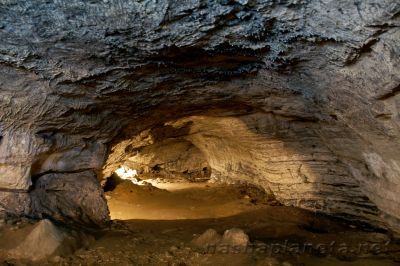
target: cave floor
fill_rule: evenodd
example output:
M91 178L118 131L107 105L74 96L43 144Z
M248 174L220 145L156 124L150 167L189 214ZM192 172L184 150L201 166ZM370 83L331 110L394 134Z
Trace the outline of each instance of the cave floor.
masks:
M226 186L209 183L191 183L187 182L153 183L155 185L143 186L135 185L128 181L119 185L112 191L106 193L111 217L114 220L130 220L134 219L157 220L177 220L215 218L227 217L245 212L256 210L263 208L264 204L254 204L250 201L263 201L256 196L246 192L245 186Z
M125 183L107 194L111 215L114 220L112 228L98 235L97 241L89 248L80 250L73 256L67 259L68 263L76 265L201 265L360 265L399 265L400 263L393 260L397 255L398 246L386 243L390 240L384 233L370 232L331 218L319 215L293 207L273 206L259 195L245 187L234 185L230 186L205 183L159 183L154 186L139 186ZM226 230L232 228L240 228L248 234L252 243L266 243L268 248L248 250L238 254L224 250L217 251L200 249L191 245L191 241L211 227L221 234ZM392 250L388 254L373 255L366 251L353 254L349 251L337 249L346 245L355 250L359 244L364 242L375 243L383 249ZM311 243L310 249L303 247L303 250L284 250L285 241L289 245L299 244L300 248ZM335 242L332 254L323 254L323 250L318 250L318 245L330 245ZM277 244L281 244L281 249L277 248Z
M151 186L138 186L125 182L114 190L106 193L113 219L111 227L95 234L95 238L89 245L76 251L73 255L62 257L55 257L38 265L194 265L285 265L355 265L365 266L372 265L400 265L400 248L383 232L372 231L368 228L352 225L342 221L296 208L276 205L259 197L254 191L247 193L246 188L239 186L223 186L212 184L160 184L158 188ZM248 234L253 247L245 251L205 249L194 246L191 241L211 227L222 235L226 229L239 228ZM25 265L15 261L6 265Z

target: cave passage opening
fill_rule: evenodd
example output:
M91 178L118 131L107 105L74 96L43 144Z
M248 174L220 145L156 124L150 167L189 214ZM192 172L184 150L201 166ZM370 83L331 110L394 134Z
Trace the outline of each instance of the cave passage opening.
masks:
M318 137L310 134L309 122L262 113L235 113L232 109L209 114L186 116L154 125L140 131L135 131L135 125L126 129L113 143L103 170L104 179L102 183L105 190L112 219L158 218L165 219L182 218L210 218L237 214L242 211L240 206L257 202L280 204L316 211L324 211L328 199L319 190L330 190L336 187L328 186L324 187L320 185L321 179L336 175L336 159ZM192 208L192 212L201 209L201 215L184 215L177 211L178 205L185 209ZM167 202L175 208L170 215L164 215L170 207ZM151 206L159 217L149 211ZM320 154L326 156L319 162ZM256 198L250 196L257 190ZM161 191L170 192L162 196ZM223 210L216 214L218 207ZM252 192L246 192L250 186ZM203 201L204 209L199 203Z
M172 137L167 134L163 139L156 141L151 141L146 145L132 149L132 146L124 148L123 160L113 168L117 167L103 185L110 212L111 219L118 220L144 219L149 220L180 220L218 218L231 216L258 209L262 206L261 202L266 204L268 195L261 189L246 183L229 182L225 179L220 181L215 174L213 175L211 166L203 152L184 136ZM133 144L131 139L128 146Z
M309 121L256 112L251 113L190 116L168 121L138 132L131 130L114 142L103 170L103 186L112 221L142 232L152 241L181 241L194 244L197 240L206 246L213 241L210 234L218 238L231 230L253 243L279 243L302 241L313 243L330 243L337 240L338 233L346 232L345 243L356 244L357 239L370 236L359 232L370 227L362 227L352 221L355 216L346 215L347 220L337 217L349 210L348 205L361 199L365 200L346 168L328 148L316 132L315 125ZM361 211L366 208L361 205L356 205ZM305 256L299 259L307 261L309 257ZM349 186L344 189L341 182Z
M176 220L218 218L256 212L262 209L270 214L282 212L310 211L297 221L300 224L313 220L328 207L327 202L335 200L328 197L320 190L326 190L330 193L336 193L331 189L341 189L324 183L331 181L331 177L343 171L343 167L338 167L336 158L324 145L321 139L310 133L310 122L261 113L237 113L225 111L209 115L188 116L158 124L138 132L129 128L113 142L108 158L103 169L104 178L102 182L112 220L148 219L153 220ZM272 208L283 205L288 206L278 211ZM286 212L279 219L290 220ZM330 208L331 212L340 211Z
M334 232L337 228L368 225L369 214L377 209L372 208L344 163L340 161L327 145L326 141L318 134L319 126L312 121L257 111L240 112L229 109L212 113L193 115L164 121L140 130L135 130L136 124L128 128L112 142L110 151L102 172L103 177L102 182L112 220L142 220L199 221L206 219L233 219L232 226L243 227L245 223L259 224L267 231L254 234L257 238L270 234L279 237L288 233L300 235L306 232ZM271 229L279 231L271 234Z

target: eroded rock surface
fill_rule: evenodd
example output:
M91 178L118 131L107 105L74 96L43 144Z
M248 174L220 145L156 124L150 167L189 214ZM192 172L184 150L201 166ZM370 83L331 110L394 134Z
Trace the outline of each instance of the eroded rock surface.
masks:
M35 186L30 194L32 202L32 214L37 218L44 218L49 217L67 224L89 226L106 226L109 219L109 213L103 191L98 182L94 173L90 171L68 174L49 174L41 177L35 182Z
M182 138L170 138L163 140L152 139L149 143L137 143L133 140L120 143L116 149L120 148L119 152L114 149L114 153L118 153L118 157L110 157L102 173L104 177L110 176L121 163L130 169L135 169L142 178L164 178L168 180L185 179L196 181L196 180L203 181L209 179L210 175L210 167L205 156L202 151L191 142L186 140Z
M43 180L48 184L90 171L97 172L100 180L126 160L125 149L134 141L144 148L152 129L170 127L181 130L180 140L189 142L202 152L213 173L221 179L243 179L263 187L283 203L400 230L400 152L399 87L400 81L399 18L400 4L394 0L340 1L335 0L321 1L200 1L196 0L182 1L55 1L1 0L0 18L0 210L6 213L39 215L32 206L45 205L51 217L69 216L69 210L81 203L80 198L88 192L74 185L67 185L76 189L57 209L46 201L61 193L43 190L38 196L29 192ZM86 217L83 222L104 220L104 211L93 213L91 208L77 207L76 211ZM100 193L95 192L91 198L101 210L107 209ZM169 130L166 139L176 138Z

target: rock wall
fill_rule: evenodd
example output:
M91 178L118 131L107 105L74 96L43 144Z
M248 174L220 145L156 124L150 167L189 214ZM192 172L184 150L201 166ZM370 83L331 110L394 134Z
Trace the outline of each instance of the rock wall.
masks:
M282 202L347 217L356 216L395 230L400 229L400 197L400 142L399 101L400 71L399 20L400 4L392 0L349 1L345 0L255 0L227 1L199 0L91 1L75 0L66 2L58 1L0 0L0 198L0 206L5 212L36 216L37 196L32 196L38 181L72 174L86 176L87 171L96 172L100 179L108 153L115 163L124 159L117 149L126 141L141 137L141 132L180 121L192 121L186 140L197 146L206 156L214 172L232 178L249 179L272 191ZM105 217L102 213L91 220L98 221ZM58 217L51 209L49 216Z
M160 126L142 132L137 136L118 143L112 147L111 152L100 176L103 180L109 177L121 166L136 170L141 179L154 179L159 178L172 180L176 179L180 180L185 179L189 181L203 181L209 179L210 175L210 166L203 152L189 141L185 139L188 133L189 127L175 128L168 126Z
M233 116L193 116L167 122L164 127L158 127L157 131L163 131L166 138L157 143L151 131L141 132L141 136L147 135L144 142L142 138L133 138L128 142L119 142L112 151L105 167L106 172L117 167L111 163L118 160L128 166L132 157L124 157L126 147L145 145L148 140L155 141L155 147L164 146L173 155L176 147L165 144L166 140L176 141L176 136L167 134L174 128L174 132L180 132L183 138L197 147L204 155L212 170L212 178L222 182L247 182L263 188L280 202L284 204L330 214L357 222L366 222L380 227L384 226L382 215L375 203L366 196L364 185L354 178L348 166L354 159L348 158L344 159L337 156L328 142L321 136L321 132L335 134L328 129L328 125L321 125L312 121L302 120L295 118L257 112L257 113ZM153 157L152 149L141 149L140 158Z

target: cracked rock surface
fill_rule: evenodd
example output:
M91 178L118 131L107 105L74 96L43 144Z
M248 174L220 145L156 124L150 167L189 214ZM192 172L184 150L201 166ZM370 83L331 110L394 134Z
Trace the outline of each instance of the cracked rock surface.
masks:
M213 175L225 180L241 180L261 186L283 203L400 231L400 120L399 115L400 95L400 2L392 0L349 1L345 0L253 0L223 1L201 0L85 1L81 0L57 1L0 0L0 213L37 217L44 214L55 220L65 221L66 217L78 223L104 225L108 219L107 208L99 182L93 182L95 172L99 181L109 175L135 151L145 155L157 145L174 142L190 143L204 155Z

